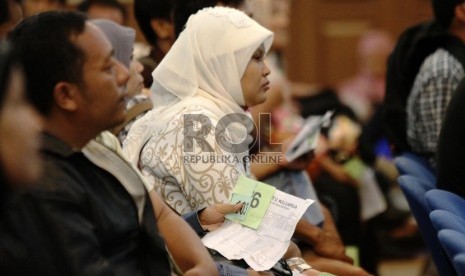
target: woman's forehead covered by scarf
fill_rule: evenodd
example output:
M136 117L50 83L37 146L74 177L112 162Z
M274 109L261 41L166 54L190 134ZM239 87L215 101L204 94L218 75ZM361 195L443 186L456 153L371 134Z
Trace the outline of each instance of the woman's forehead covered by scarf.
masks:
M105 35L112 45L114 49L115 53L115 58L129 69L129 67L132 55L135 38L135 30L131 28L120 25L112 21L105 19L95 19L89 21L98 27Z
M155 87L159 85L181 99L195 95L199 88L224 104L230 105L243 106L244 102L240 81L247 65L255 51L262 45L267 52L272 42L273 34L242 12L231 8L217 7L203 9L190 17L184 30L167 55L154 72Z

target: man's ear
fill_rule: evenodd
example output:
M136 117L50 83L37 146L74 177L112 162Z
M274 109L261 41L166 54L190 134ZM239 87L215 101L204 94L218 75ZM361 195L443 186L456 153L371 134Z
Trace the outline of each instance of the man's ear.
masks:
M173 23L165 19L151 19L150 23L152 28L156 34L159 39L164 40L162 39L167 39L173 36L174 30L174 28Z
M55 85L53 95L56 105L60 108L67 111L75 111L78 107L80 92L77 86L68 82L60 82Z

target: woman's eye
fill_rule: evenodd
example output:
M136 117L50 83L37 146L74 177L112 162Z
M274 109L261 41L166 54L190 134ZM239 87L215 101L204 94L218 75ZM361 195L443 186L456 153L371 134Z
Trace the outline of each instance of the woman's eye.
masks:
M109 65L104 68L104 71L108 72L112 72L113 70L113 66L114 68L113 64Z
M252 57L256 60L260 60L259 61L263 60L264 56L260 54L256 55L255 55Z

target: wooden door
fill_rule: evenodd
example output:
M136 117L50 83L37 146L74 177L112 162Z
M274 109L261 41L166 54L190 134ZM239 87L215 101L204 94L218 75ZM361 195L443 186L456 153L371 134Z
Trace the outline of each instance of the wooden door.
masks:
M334 85L356 73L357 67L356 49L360 36L369 29L382 29L390 32L395 39L403 29L410 25L430 17L430 5L428 0L298 0L293 0L291 14L290 41L286 52L288 77L295 81L315 83L326 85Z

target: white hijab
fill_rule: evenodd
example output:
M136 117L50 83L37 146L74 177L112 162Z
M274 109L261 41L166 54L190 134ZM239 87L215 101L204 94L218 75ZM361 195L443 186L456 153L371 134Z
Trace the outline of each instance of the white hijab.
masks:
M204 8L190 17L185 28L168 53L152 74L154 81L151 89L155 108L137 121L131 129L124 144L125 150L132 162L137 162L141 149L153 133L153 126L166 123L188 106L201 105L219 118L225 114L238 113L243 114L245 104L240 81L253 54L263 43L266 53L272 44L273 34L268 30L239 10L223 7Z

